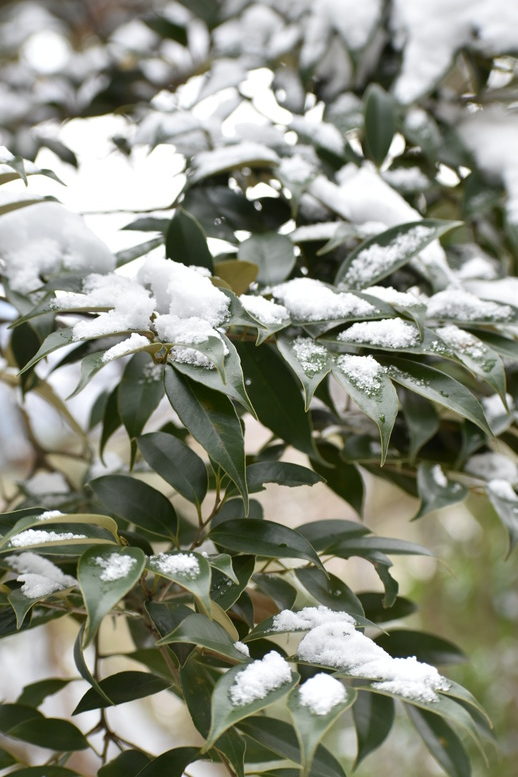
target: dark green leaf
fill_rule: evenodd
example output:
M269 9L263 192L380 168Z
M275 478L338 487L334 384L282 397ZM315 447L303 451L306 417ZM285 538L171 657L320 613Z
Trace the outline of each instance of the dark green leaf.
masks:
M329 353L323 344L318 343L310 338L296 338L295 340L282 336L277 339L277 345L281 354L296 374L303 387L306 411L308 410L315 391L332 368L332 360Z
M56 766L43 765L45 766L36 766L24 768L16 770L17 777L81 777L78 773L67 768Z
M8 752L2 748L0 748L0 769L4 769L16 763L16 759Z
M346 358L373 359L373 357L349 357L345 356L338 358L332 374L365 414L375 422L379 430L381 446L381 466L384 462L388 451L389 442L398 411L398 400L396 391L390 379L380 367L378 372L372 377L366 385L362 378L358 378L355 371L347 366Z
M119 250L116 254L116 264L118 268L134 260L135 259L145 255L155 248L163 244L163 237L156 237L126 249Z
M393 97L377 84L371 83L365 93L364 138L364 146L367 156L374 161L376 165L381 166L389 150L395 131L395 105Z
M319 460L312 460L312 467L324 478L328 487L348 503L361 515L363 510L364 488L363 480L359 471L355 465L347 462L342 458L338 449L330 443L324 441L317 444L317 450L324 461L328 462L329 466L324 466Z
M232 705L230 693L231 688L237 679L238 674L247 670L247 666L239 665L228 670L217 682L212 695L211 718L211 725L204 751L211 747L224 732L239 721L261 710L284 697L297 683L299 676L296 672L291 671L291 678L276 688L266 693L263 697L247 703Z
M374 694L359 690L357 698L352 710L357 736L357 754L355 764L355 769L364 758L376 749L384 742L392 727L394 720L394 701L389 697Z
M384 623L406 617L414 613L417 609L415 604L408 599L399 596L390 607L386 607L383 600L384 598L383 594L376 592L364 592L357 595L364 609L366 617L370 620L376 623Z
M217 544L231 550L254 554L258 556L272 558L302 558L313 562L318 566L322 566L319 557L310 543L297 531L276 523L262 520L248 519L244 520L228 520L211 530L209 537Z
M55 694L70 683L70 679L49 678L26 685L17 701L18 704L24 704L33 707L38 707L44 700L47 696Z
M370 533L370 530L358 522L338 519L327 519L306 523L299 527L298 531L306 537L317 551L321 552L325 552L339 541L361 537Z
M356 693L353 689L344 687L344 700L338 703L326 714L315 713L310 708L301 702L300 688L295 688L291 693L288 700L288 706L299 742L301 757L301 777L305 777L312 774L311 770L314 754L318 745L326 733L343 711L352 705L356 697Z
M272 574L267 574L257 573L252 577L258 589L270 597L280 609L290 609L294 604L297 594L296 589L280 576L276 576Z
M281 720L259 716L253 716L239 722L238 728L250 737L279 755L296 763L300 763L300 751L297 738L293 727L288 723ZM331 753L322 746L318 746L313 763L313 769L316 777L346 777L343 768Z
M204 462L184 443L173 435L162 432L153 432L139 438L138 445L141 452L148 464L186 499L195 504L200 505L207 493L207 472Z
M403 413L405 417L409 439L409 458L414 461L419 451L425 443L435 435L439 428L439 420L436 412L431 402L410 390L404 389L400 389L400 397Z
M457 482L448 480L441 467L438 463L423 462L419 465L417 477L418 490L421 501L420 507L415 519L419 518L431 512L455 503L464 499L467 494L467 489L461 484Z
M430 752L450 777L470 777L471 773L470 761L460 739L448 724L440 717L426 710L421 710L409 705L405 705L408 715Z
M336 285L341 283L348 287L359 289L374 285L407 263L418 254L429 244L451 230L461 225L461 222L424 219L424 220L397 225L373 237L366 240L350 253L339 268L335 280ZM384 253L386 258L382 261L373 261L373 256L379 257L380 253Z
M491 432L487 424L481 405L475 397L463 384L436 368L407 359L379 357L379 360L386 364L388 373L391 379L411 390L451 410L468 419L478 426L487 434L491 436Z
M133 587L138 581L145 565L145 555L140 548L132 547L97 546L89 549L81 556L78 566L78 578L88 615L84 637L84 645L89 644L95 635L103 618Z
M268 345L256 346L250 343L239 343L237 347L247 382L247 390L260 421L280 438L310 456L316 455L309 418L304 409L304 404L298 384L278 352Z
M98 773L98 777L134 777L149 763L150 759L146 754L139 750L127 750L122 752L115 758L104 766L99 769Z
M61 328L48 335L33 358L24 365L23 372L25 372L33 367L42 359L54 351L73 342L73 333L71 328Z
M123 671L108 677L100 681L99 685L103 691L112 701L113 705L121 704L152 695L166 689L171 684L161 678L149 673L134 671ZM78 714L90 710L104 708L110 706L106 698L98 693L95 688L90 688L80 700L72 714Z
M177 528L177 519L175 511L170 502L161 493L144 482L124 475L108 475L89 481L96 498L107 511L154 534L171 539L176 539Z
M141 433L149 418L158 405L164 393L161 368L156 366L147 352L141 352L134 355L126 364L117 394L118 408L119 415L131 440L137 438ZM159 372L158 376L154 378L154 372L157 368Z
M296 569L296 575L299 581L310 594L315 597L317 602L333 610L344 611L353 616L358 624L369 625L365 618L361 602L351 589L339 578L330 573L325 574L319 569L312 567Z
M208 454L229 476L237 486L246 503L248 497L245 472L244 445L241 425L232 405L226 397L181 375L171 367L166 370L165 385L166 393L173 408L194 438L201 444Z
M263 461L254 463L248 466L246 472L249 490L252 493L264 490L264 483L274 483L288 487L303 486L301 485L311 486L324 480L321 476L310 469L293 463L274 461Z
M452 643L435 635L417 631L399 629L391 631L376 638L376 642L394 657L407 657L414 656L420 661L433 664L441 665L463 663L466 659L465 654Z
M69 751L82 750L89 747L89 743L80 730L68 721L55 718L46 718L40 717L23 721L9 730L9 736L22 740L31 744L60 751Z
M194 216L181 208L178 208L170 222L166 235L166 254L168 258L188 266L193 265L204 267L213 272L212 256L208 248L206 237L201 226Z
M251 555L244 555L233 558L233 568L238 582L229 584L229 579L227 575L214 570L213 575L211 594L211 598L225 611L231 608L246 588L255 568L255 556Z
M200 751L197 747L180 747L167 751L150 761L141 771L137 773L138 777L164 777L165 774L168 777L182 777L186 767L194 761L198 760Z
M162 637L158 644L182 643L193 644L207 649L241 662L246 660L246 656L234 647L233 640L221 625L202 614L194 613L185 618L176 629Z
M288 277L295 263L295 257L293 245L290 239L283 235L279 235L275 231L253 235L239 245L238 259L256 264L259 268L257 279L260 284L270 285L279 283Z

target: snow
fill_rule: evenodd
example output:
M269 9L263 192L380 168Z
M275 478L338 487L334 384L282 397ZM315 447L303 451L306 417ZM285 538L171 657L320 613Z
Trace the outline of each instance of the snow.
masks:
M407 0L395 0L392 15L392 25L395 30L395 43L404 48L402 69L395 86L395 99L408 105L433 87L448 69L457 51L467 45L485 52L499 53L512 52L518 48L518 6L505 0L420 0L414 3Z
M49 510L43 512L37 516L37 521L44 521L57 518L66 514L58 510Z
M192 161L192 173L190 179L192 183L216 173L238 167L263 165L271 167L278 164L279 158L273 150L264 145L247 141L221 147L213 150L203 151L195 155Z
M515 462L508 457L500 453L491 451L491 452L477 454L469 458L465 465L465 471L470 474L489 481L497 479L513 483L518 482L518 468Z
M100 580L104 582L113 582L126 577L138 561L130 555L123 555L115 552L107 556L98 556L93 559L93 563L97 566L101 568Z
M365 286L381 275L389 273L393 265L410 254L415 253L421 243L429 238L434 233L429 227L417 226L396 237L386 246L375 243L359 251L353 259L342 280L343 285L360 286Z
M364 677L374 681L373 685L380 690L397 694L414 701L433 702L439 700L436 691L448 689L449 683L431 665L417 661L415 657L407 658L393 658L372 640L357 630L352 625L342 622L330 622L314 628L305 635L299 644L297 653L300 659L309 663L332 667L353 676Z
M192 345L206 342L211 336L221 340L221 336L205 319L195 316L184 318L169 314L157 316L154 323L159 337L162 341L172 343L183 345Z
M358 317L374 313L376 309L372 304L353 294L344 292L336 293L320 281L308 278L297 278L276 286L272 290L272 294L283 302L292 318L304 321L334 320L352 317Z
M343 622L349 624L354 625L355 621L353 617L342 611L335 611L322 605L315 607L306 607L296 612L286 609L275 615L272 622L272 630L282 632L308 630L320 625L330 622Z
M476 279L487 280L494 280L496 277L496 268L494 263L489 257L484 255L480 252L476 255L472 256L464 262L460 268L456 272L458 278L464 281Z
M200 573L200 568L199 563L195 555L191 553L181 553L173 554L162 553L150 557L150 562L157 570L165 575L179 575L184 576L190 579L196 578Z
M127 338L105 351L102 357L102 362L108 362L133 352L150 344L150 340L146 337L137 333L133 333Z
M396 305L400 307L408 307L420 304L420 300L413 294L409 292L400 292L392 287L374 286L373 286L362 289L362 292L376 297L392 305Z
M434 483L441 488L447 488L448 484L448 481L444 473L442 468L439 464L435 464L432 468L431 472Z
M459 135L470 151L474 154L477 164L483 172L492 177L502 181L507 192L507 213L511 222L518 223L518 160L516 154L516 148L518 144L518 116L500 107L495 106L487 109L478 111L463 121L458 128ZM516 23L518 25L518 13Z
M344 166L337 174L338 185L326 179L323 175L317 176L308 187L308 191L318 200L346 220L355 224L378 223L378 232L383 231L383 227L387 228L405 223L419 221L423 218L418 211L410 206L408 202L383 179L371 163L366 162L359 168L352 163ZM448 267L445 254L438 242L434 241L420 252L419 258L426 266L433 265L440 267L448 276L453 275Z
M212 326L220 326L228 316L229 300L224 293L211 284L210 279L191 267L160 257L153 257L149 256L145 261L138 275L139 282L150 286L156 300L157 312L161 314L169 314L182 318L195 317L205 319Z
M384 179L391 186L401 191L409 193L426 189L431 184L426 175L416 166L411 167L406 167L392 168L386 171L382 174Z
M288 184L301 186L309 182L315 176L315 166L308 161L303 155L297 153L292 156L283 158L280 163L277 170L277 174L280 179Z
M150 326L150 319L156 303L147 290L134 280L114 273L105 275L93 274L88 276L83 280L83 294L67 293L56 300L56 307L69 309L80 308L94 309L107 307L112 308L91 319L81 320L73 326L73 339L91 338L134 329L148 330Z
M338 155L343 154L344 141L341 133L334 125L326 122L317 122L301 117L295 117L290 124L289 128L295 131L300 137L309 139L318 146L320 146Z
M318 673L301 684L299 688L298 695L299 701L301 705L309 708L310 712L316 715L321 716L329 714L334 708L345 700L346 696L345 688L340 681L328 674L322 673Z
M392 319L383 319L378 321L358 322L353 324L346 330L338 334L337 341L344 342L359 343L371 346L397 349L417 346L419 339L419 329L414 325L406 322L399 318Z
M297 243L315 241L327 241L335 237L338 229L342 227L344 223L340 221L335 221L331 222L323 222L301 226L294 230L289 236L293 243Z
M512 307L481 299L469 292L458 288L448 288L432 296L428 302L427 311L429 317L439 319L447 319L471 321L482 320L504 321L510 318L513 312Z
M490 480L487 485L491 493L492 491L496 497L513 502L517 500L517 496L509 481L501 478L495 478Z
M233 706L241 706L250 704L255 701L265 698L268 694L291 680L291 671L288 662L277 652L272 650L261 659L255 660L244 669L236 674L234 681L229 690L230 700Z
M293 341L292 346L296 356L301 365L304 372L310 374L314 374L326 368L329 356L327 349L325 347L308 337L298 337Z
M368 395L373 395L378 393L381 387L381 377L384 371L382 366L376 362L372 356L362 356L343 354L337 358L337 366L351 382L357 388Z
M0 234L0 256L5 262L4 272L11 287L15 291L26 294L40 287L44 278L62 271L85 273L111 271L115 265L115 258L105 245L89 229L79 215L70 212L56 202L39 202L35 204L2 214L2 228Z
M9 546L14 547L24 547L32 545L37 545L52 542L65 542L78 539L86 539L86 535L69 532L57 532L31 529L27 529L9 539Z
M287 322L289 315L286 308L260 296L241 294L239 299L245 310L262 324L266 326L276 326Z
M472 293L486 300L491 300L510 305L516 305L518 297L518 278L511 276L491 281L483 280L478 280L464 281L464 286Z
M38 598L46 596L63 589L76 585L77 581L71 575L66 575L52 562L37 554L30 552L23 552L18 555L7 556L5 559L12 569L18 573L17 581L22 583L21 592L29 598Z
M436 328L436 332L446 344L451 348L465 354L475 360L480 360L484 358L487 352L485 345L476 337L454 325L447 325L449 326Z
M250 654L249 649L247 645L241 641L237 641L233 643L234 648L240 652L246 657L250 657Z
M510 394L506 393L506 399L509 410L505 407L501 397L496 393L487 397L483 397L481 400L485 415L489 421L495 420L502 416L507 416L509 412L513 410L514 406L514 400Z

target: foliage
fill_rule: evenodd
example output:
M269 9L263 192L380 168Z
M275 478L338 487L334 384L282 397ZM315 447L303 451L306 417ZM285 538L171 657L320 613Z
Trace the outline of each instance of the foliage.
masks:
M362 517L366 473L385 479L421 500L416 518L465 499L471 492L486 495L488 520L495 514L508 532L510 551L518 539L515 405L518 307L501 286L518 258L511 185L506 190L470 144L469 115L490 103L502 110L514 99L516 63L508 51L466 40L436 76L405 100L406 61L390 21L373 2L372 18L356 29L330 22L328 5L168 2L134 21L154 42L142 51L124 31L127 16L100 12L93 31L104 54L94 67L85 32L66 4L45 4L76 49L64 70L44 77L55 92L37 91L3 128L13 154L5 153L1 183L43 172L28 160L44 144L73 164L71 151L45 134L38 120L125 111L128 133L115 139L123 154L143 145L172 144L185 160L184 187L162 214L142 215L126 228L151 233L152 239L112 257L74 231L70 253L31 246L37 284L20 271L20 246L2 247L4 302L16 311L3 348L2 380L25 396L35 393L59 412L76 441L60 452L35 436L26 412L23 416L33 452L30 476L16 488L1 518L0 634L4 637L66 615L78 624L74 658L78 673L89 686L75 712L98 709L104 738L101 774L180 775L195 760L221 762L230 774L343 775L350 768L321 743L328 731L353 723L358 737L357 764L376 750L391 732L395 705L405 707L418 735L450 777L471 774L463 739L492 740L491 727L471 692L431 669L464 659L460 649L435 635L392 626L414 610L391 574L392 555L431 553L409 540L380 536L359 521L315 517L293 529L287 516L265 514L255 495L271 482L293 488L323 482ZM109 707L166 690L184 702L203 741L155 755L120 739L108 725ZM37 707L65 681L52 679L24 689L16 703L0 705L0 733L54 751L51 764L26 773L75 774L66 767L72 754L92 744L71 721L46 718ZM140 670L107 675L98 650L99 627L109 616L127 620ZM370 562L380 579L380 591L356 592L329 570L329 561L353 557ZM54 388L56 375L71 364L78 367L77 393L93 397L88 429L83 428ZM28 197L2 205L3 224L23 224L56 204ZM65 475L67 492L31 492L31 479L42 472ZM324 712L303 701L313 678L338 696ZM245 447L245 432L253 416L272 434L258 452ZM263 109L246 84L251 74L267 75L270 110ZM110 442L121 429L127 436L127 462L107 467ZM26 73L13 48L6 80ZM10 3L3 10L3 34L22 4ZM118 370L115 385L103 380L105 366ZM93 669L84 654L89 644L97 651ZM71 460L81 465L79 477L68 474ZM253 123L239 123L239 110L253 116ZM81 76L86 67L93 84L89 90ZM305 465L287 460L294 448ZM305 635L295 650L291 632ZM506 90L496 75L505 70ZM5 765L17 762L6 750Z

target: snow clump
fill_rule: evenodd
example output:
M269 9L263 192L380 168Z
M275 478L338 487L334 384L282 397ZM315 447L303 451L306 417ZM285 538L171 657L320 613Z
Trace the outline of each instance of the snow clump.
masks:
M21 591L27 598L38 598L47 596L55 592L76 585L77 581L74 577L64 574L57 566L47 559L33 552L23 552L19 554L6 557L6 561L14 571L18 573L17 581L23 583Z

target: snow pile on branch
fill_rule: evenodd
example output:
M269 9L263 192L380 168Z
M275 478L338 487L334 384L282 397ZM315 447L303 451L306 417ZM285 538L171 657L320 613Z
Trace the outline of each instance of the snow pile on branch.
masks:
M281 300L293 319L304 321L334 320L351 317L359 317L373 313L377 310L371 303L353 294L345 292L336 293L320 281L308 278L298 278L275 286L272 290L273 295Z
M330 675L323 673L319 673L301 684L298 693L299 700L301 705L306 707L314 714L321 716L329 714L334 708L345 700L346 696L345 688L340 681Z
M133 352L138 349L146 347L150 344L150 340L146 337L137 333L133 333L127 338L108 349L102 356L102 362L108 362Z
M480 299L472 293L456 288L449 288L434 295L429 299L427 307L428 316L432 318L472 321L483 320L504 321L512 317L513 310L510 306L499 304L495 302Z
M380 391L382 384L381 379L385 369L370 355L363 356L344 354L337 358L337 366L351 382L356 387L368 395L374 395Z
M86 225L81 217L68 211L57 203L43 201L2 214L0 235L0 257L4 263L4 272L12 289L23 294L28 294L41 286L45 278L61 271L74 272L84 274L95 272L108 273L115 267L115 258L105 245Z
M303 637L297 651L299 658L310 663L334 668L353 676L363 677L373 681L373 687L417 701L430 702L438 701L437 691L448 690L450 684L431 665L417 661L415 657L403 658L393 658L386 651L347 622L337 619L336 621L323 624L314 628Z
M236 675L235 679L229 690L230 699L233 706L241 706L264 698L270 693L291 680L291 671L288 662L277 652L272 650L261 659L254 661Z
M64 574L57 566L47 559L35 553L29 552L24 552L6 557L6 561L14 571L18 573L17 581L23 583L21 591L27 598L38 598L47 596L55 592L76 585L77 581L74 577Z
M518 482L518 468L515 462L508 457L500 453L491 451L489 452L477 454L469 458L465 465L465 471L470 474L489 481L496 479L503 480L512 483Z

